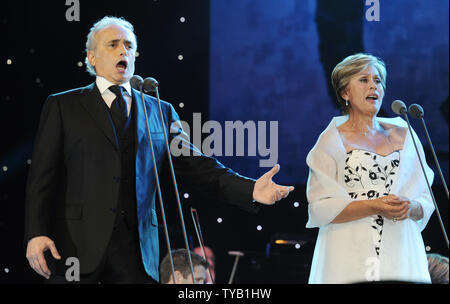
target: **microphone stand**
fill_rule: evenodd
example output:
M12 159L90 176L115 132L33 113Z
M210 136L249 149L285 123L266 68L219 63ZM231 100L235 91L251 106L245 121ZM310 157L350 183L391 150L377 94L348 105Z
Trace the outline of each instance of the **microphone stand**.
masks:
M203 257L206 261L207 259L206 252L204 248L204 243L200 227L200 224L198 218L197 210L193 208L191 208L191 215L193 220L194 226L199 243L200 246L202 251ZM214 280L211 274L210 268L208 266L207 272L209 276L212 283L213 284L215 284ZM195 212L195 216L194 218L194 214ZM195 218L196 216L197 220Z
M188 242L184 219L180 199L177 184L173 166L170 149L166 132L165 124L165 120L162 111L161 105L158 88L158 83L156 80L152 79L153 84L153 88L156 94L156 96L161 123L161 126L163 130L164 137L169 163L170 170L174 187L180 219L184 239L192 275L193 283L196 284L195 279L194 269Z
M412 130L409 119L405 108L401 113L405 118L407 122L410 134L413 140L414 145L423 173L425 179L431 196L433 201L438 218L448 249L449 247L449 241L442 220L436 201L432 190L425 171L424 166L421 159Z
M228 283L228 284L232 284L232 283L234 279L235 274L239 260L240 256L244 256L244 254L243 252L235 251L229 251L228 254L230 255L234 255L235 257L235 259L232 270Z
M145 120L146 124L147 135L149 140L149 144L152 158L153 166L155 177L157 187L157 191L159 199L162 216L164 230L167 248L168 248L169 259L170 261L172 274L174 283L176 284L176 280L172 254L171 249L169 236L168 231L164 209L163 199L162 198L160 185L156 162L153 147L148 121L148 117L143 93L142 84L139 85L142 104L144 111ZM194 276L193 279L194 281Z
M416 118L420 118L423 127L425 131L428 142L431 148L433 157L441 179L443 185L447 196L447 199L449 199L449 192L439 164L437 157L435 153L435 150L430 137L424 120L422 111L413 114L412 116ZM419 109L417 106L419 105L414 105L414 104L409 107L409 113L412 114L411 111L412 107L415 106Z

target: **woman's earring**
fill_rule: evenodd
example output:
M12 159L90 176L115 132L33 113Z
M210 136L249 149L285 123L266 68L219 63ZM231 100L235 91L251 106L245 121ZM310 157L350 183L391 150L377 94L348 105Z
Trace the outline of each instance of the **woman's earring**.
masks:
M348 100L345 100L345 104L347 108L349 104L348 105Z

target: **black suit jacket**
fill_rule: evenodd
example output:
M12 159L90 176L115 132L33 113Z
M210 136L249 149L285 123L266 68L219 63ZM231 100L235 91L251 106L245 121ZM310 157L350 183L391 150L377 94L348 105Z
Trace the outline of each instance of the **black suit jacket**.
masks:
M47 236L53 239L63 259L73 255L80 260L81 273L89 273L96 269L105 251L112 232L115 216L111 210L117 207L121 168L119 148L112 124L97 86L94 83L88 86L49 96L43 107L33 151L32 160L27 183L25 211L25 242L36 236ZM158 281L159 251L157 220L155 209L155 178L145 122L144 110L139 92L132 89L133 108L135 106L137 143L136 152L136 192L138 227L143 264L148 274ZM228 201L250 211L258 209L252 202L252 195L254 180L243 177L222 165L212 157L190 155L173 157L173 163L177 177L186 178L202 187L213 188ZM144 99L158 169L167 158L167 154L156 99L145 94ZM183 146L193 152L198 150L187 141L174 108L169 103L161 102L169 142L176 136ZM168 132L175 127L177 133Z

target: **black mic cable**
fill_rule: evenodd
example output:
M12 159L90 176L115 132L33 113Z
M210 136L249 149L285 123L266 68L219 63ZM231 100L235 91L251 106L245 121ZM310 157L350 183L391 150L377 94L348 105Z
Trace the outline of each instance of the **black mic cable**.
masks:
M399 115L403 115L406 119L410 134L413 141L416 152L422 169L423 173L425 179L431 196L435 207L436 212L446 243L446 244L449 249L449 243L447 235L442 220L435 198L426 174L424 166L418 149L410 123L407 112L406 106L404 102L400 100L396 100L392 103L391 107L394 112Z

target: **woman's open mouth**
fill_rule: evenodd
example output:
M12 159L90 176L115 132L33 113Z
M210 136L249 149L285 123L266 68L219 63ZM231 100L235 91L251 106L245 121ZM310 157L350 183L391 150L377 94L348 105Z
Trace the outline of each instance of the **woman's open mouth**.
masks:
M374 94L375 95L370 95L366 97L366 100L369 101L374 102L378 101L378 97L379 99L378 95Z

